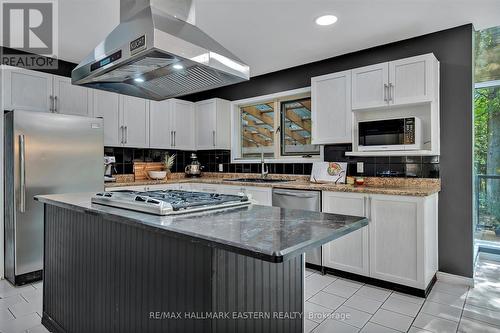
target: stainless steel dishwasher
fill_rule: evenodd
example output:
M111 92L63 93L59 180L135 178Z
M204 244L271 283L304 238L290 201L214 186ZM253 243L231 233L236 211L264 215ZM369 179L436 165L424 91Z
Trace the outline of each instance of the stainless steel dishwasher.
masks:
M300 190L278 189L273 189L272 196L272 206L284 208L297 209L313 211L321 211L321 192L317 191ZM322 266L322 249L321 246L306 252L306 263Z

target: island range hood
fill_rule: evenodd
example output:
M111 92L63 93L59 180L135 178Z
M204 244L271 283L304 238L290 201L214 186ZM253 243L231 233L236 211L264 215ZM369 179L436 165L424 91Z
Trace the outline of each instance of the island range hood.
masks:
M191 0L120 0L120 24L72 71L72 84L154 100L162 100L211 89L244 81L249 79L249 67L238 58L201 30L195 26L195 7Z

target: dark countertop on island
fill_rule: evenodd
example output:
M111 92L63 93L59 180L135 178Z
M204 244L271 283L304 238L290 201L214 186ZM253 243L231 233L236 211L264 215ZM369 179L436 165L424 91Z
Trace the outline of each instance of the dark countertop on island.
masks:
M122 223L134 224L142 227L154 229L174 237L179 237L218 248L272 262L282 262L298 255L310 249L326 243L367 225L367 218L342 215L255 205L244 207L171 216L160 216L100 205L91 203L90 199L93 193L74 193L72 194L44 195L38 196L35 199L45 204L52 205L89 214L100 215L106 219Z

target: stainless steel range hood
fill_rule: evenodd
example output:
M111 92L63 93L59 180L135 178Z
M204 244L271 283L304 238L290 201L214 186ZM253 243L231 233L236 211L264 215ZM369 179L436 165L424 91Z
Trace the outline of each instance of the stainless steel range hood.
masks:
M194 6L191 0L120 0L120 24L72 71L72 84L155 100L161 100L211 89L244 81L249 79L249 67L238 58L194 25Z

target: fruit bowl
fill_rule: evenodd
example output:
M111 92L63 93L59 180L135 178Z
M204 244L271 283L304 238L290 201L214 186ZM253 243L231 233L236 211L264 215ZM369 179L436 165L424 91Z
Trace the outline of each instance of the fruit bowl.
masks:
M167 172L165 171L148 171L148 175L151 179L156 180L160 180L164 179L167 175Z

